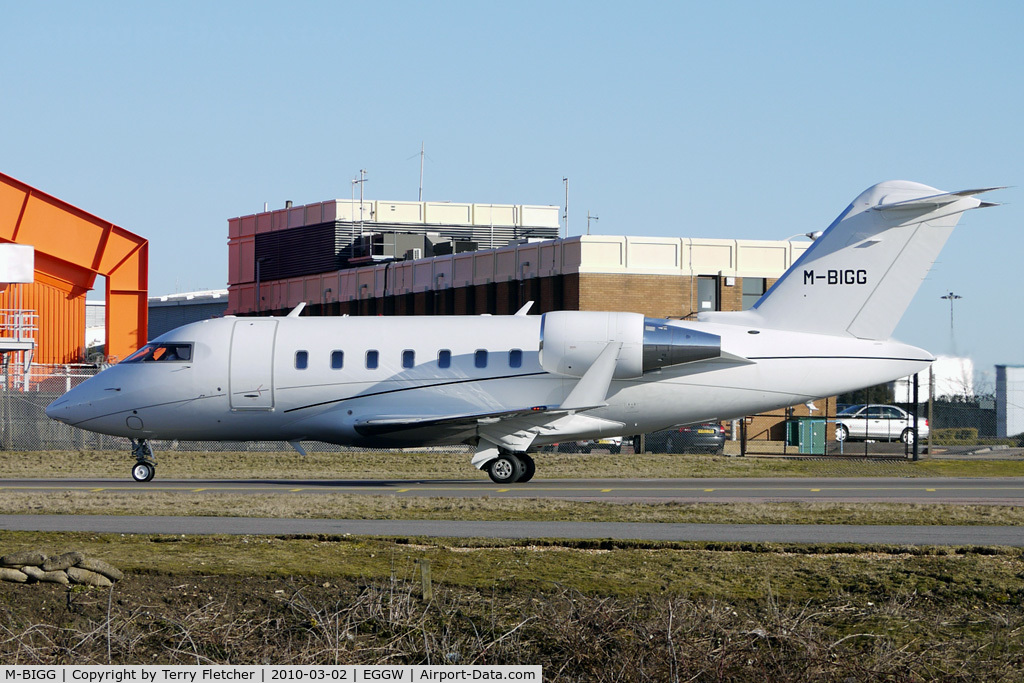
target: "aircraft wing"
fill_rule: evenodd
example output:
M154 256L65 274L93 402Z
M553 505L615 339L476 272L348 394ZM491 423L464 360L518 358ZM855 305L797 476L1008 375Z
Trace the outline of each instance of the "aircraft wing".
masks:
M464 429L474 429L481 426L490 425L517 418L546 416L539 422L547 422L550 416L564 415L570 412L567 408L544 406L534 406L527 408L513 409L494 412L471 412L438 416L393 415L372 417L358 422L354 425L357 432L364 436L379 436L409 430L430 427L448 427L455 430ZM571 409L575 411L585 410L600 406L585 406Z

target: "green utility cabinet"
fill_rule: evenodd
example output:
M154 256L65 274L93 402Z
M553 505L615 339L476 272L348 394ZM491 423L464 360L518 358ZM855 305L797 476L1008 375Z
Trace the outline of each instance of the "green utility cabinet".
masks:
M787 446L797 446L800 454L825 454L825 449L827 424L825 418L808 417L792 418L787 423Z

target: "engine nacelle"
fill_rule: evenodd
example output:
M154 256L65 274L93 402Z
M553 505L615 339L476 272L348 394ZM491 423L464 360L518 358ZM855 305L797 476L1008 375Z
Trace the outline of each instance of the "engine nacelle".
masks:
M721 353L721 340L719 336L697 331L675 321L648 318L636 313L576 311L558 311L543 314L541 323L540 362L545 371L556 374L581 377L610 342L622 342L622 345L613 377L617 379L635 379L652 370L679 364L719 357Z

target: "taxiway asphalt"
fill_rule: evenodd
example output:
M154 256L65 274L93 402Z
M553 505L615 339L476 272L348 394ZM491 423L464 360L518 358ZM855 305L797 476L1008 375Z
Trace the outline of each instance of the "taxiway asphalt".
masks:
M478 480L158 480L147 483L105 479L0 479L0 490L48 492L122 492L143 496L158 492L193 495L240 494L327 494L447 497L534 498L630 502L883 502L1003 505L1024 505L1024 478L793 478L780 479L541 480L519 485L501 486ZM1024 546L1024 528L1011 526L702 524L646 523L406 520L285 519L173 516L53 515L0 515L0 530L159 534L313 534L457 538L474 537L511 539L550 538L730 542L833 543L917 545Z

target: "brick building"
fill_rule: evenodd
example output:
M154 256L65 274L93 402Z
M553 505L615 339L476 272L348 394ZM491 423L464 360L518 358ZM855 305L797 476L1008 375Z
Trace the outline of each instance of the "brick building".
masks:
M405 223L370 221L355 228L353 208L332 202L258 214L229 220L229 314L284 314L303 301L312 315L418 315L511 314L528 301L534 300L533 315L552 310L636 311L652 317L687 318L702 310L740 310L750 307L811 243L803 242L591 235L557 238L557 208L504 205L456 205L464 210L443 214L464 223L429 222L432 204L407 202ZM423 247L387 253L386 246L402 242L397 236L423 235ZM367 202L374 218L389 212L393 202ZM332 234L349 237L318 242L312 236L328 225ZM313 216L304 227L286 216ZM481 219L480 206L488 210ZM348 209L346 220L338 218Z

